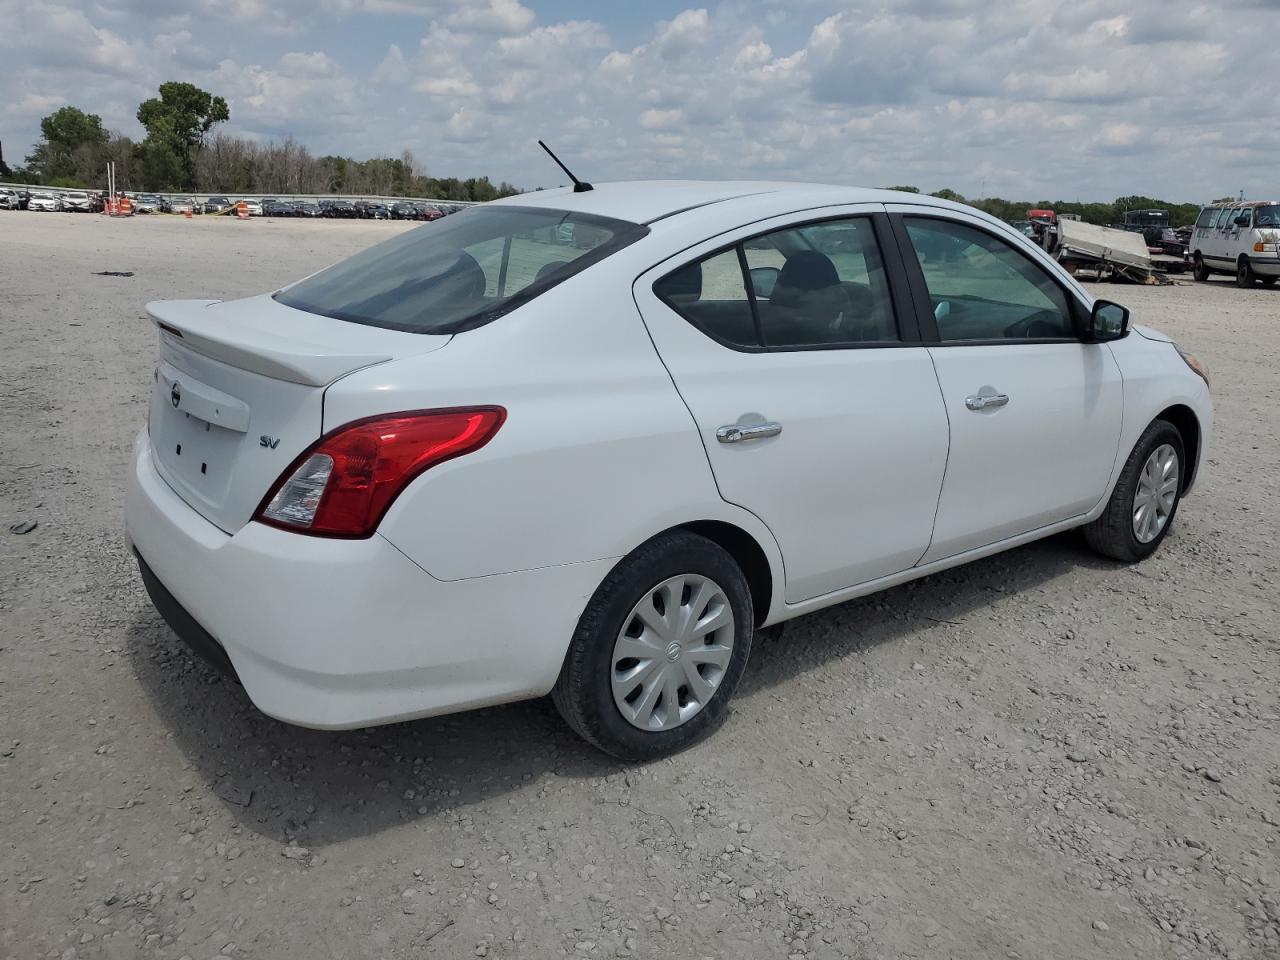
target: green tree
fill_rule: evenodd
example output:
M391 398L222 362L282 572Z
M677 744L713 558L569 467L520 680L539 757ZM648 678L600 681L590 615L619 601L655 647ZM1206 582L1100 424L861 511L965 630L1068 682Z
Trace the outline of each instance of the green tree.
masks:
M932 193L929 195L938 198L962 203L966 202L964 196L957 192L949 188L944 188L940 190Z
M42 138L26 161L29 169L42 182L51 183L56 180L67 185L80 186L93 179L109 137L100 116L87 113L73 106L65 106L41 120Z
M919 194L920 192L919 188L914 186L898 185L900 186L891 186L884 189L888 190L915 194Z
M137 118L148 133L140 148L144 178L151 187L177 186L183 189L192 189L195 181L195 155L203 145L205 136L215 124L229 120L229 108L224 98L209 93L190 83L171 81L159 85L159 97L146 100L138 107Z

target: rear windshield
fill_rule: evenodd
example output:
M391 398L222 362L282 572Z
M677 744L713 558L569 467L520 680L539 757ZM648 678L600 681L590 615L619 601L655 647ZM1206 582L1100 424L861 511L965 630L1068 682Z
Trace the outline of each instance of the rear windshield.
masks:
M531 300L563 280L629 244L648 232L643 225L560 210L500 205L472 208L383 242L275 294L278 301L301 310L362 324L421 333L446 334L478 327Z

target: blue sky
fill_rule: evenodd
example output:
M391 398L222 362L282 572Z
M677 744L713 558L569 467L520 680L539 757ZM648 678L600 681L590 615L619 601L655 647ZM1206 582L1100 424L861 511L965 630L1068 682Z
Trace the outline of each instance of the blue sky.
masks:
M543 136L587 179L640 177L767 178L955 189L969 196L1102 200L1136 192L1191 202L1243 190L1253 198L1279 195L1280 107L1256 85L1273 71L1280 0L1236 0L1220 7L1195 0L1075 0L836 2L829 0L727 0L700 5L664 0L622 3L546 0L0 0L0 134L9 162L20 161L39 136L39 118L67 102L101 115L109 128L137 137L136 106L166 79L187 80L228 98L231 133L266 140L292 136L319 154L398 155L407 148L431 174L489 177L531 187L559 182L534 142Z

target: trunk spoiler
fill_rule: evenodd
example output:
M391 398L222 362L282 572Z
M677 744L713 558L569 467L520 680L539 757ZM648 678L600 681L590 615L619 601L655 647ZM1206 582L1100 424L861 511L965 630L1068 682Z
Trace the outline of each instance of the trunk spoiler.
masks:
M237 301L201 300L156 301L146 304L146 310L162 334L203 355L275 379L312 386L325 386L356 370L402 356L429 352L444 345L451 338L444 336L415 334L358 325L297 310L264 295Z

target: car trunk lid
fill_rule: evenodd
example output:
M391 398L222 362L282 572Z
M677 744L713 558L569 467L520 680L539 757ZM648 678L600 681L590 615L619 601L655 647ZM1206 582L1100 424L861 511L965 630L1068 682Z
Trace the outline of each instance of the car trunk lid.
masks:
M450 338L381 329L307 313L262 296L231 302L204 300L166 301L147 304L147 310L159 329L160 355L149 412L149 431L157 469L168 483L194 510L230 534L248 522L269 488L291 462L321 435L324 391L329 384L354 371L397 358L430 352L447 344Z

